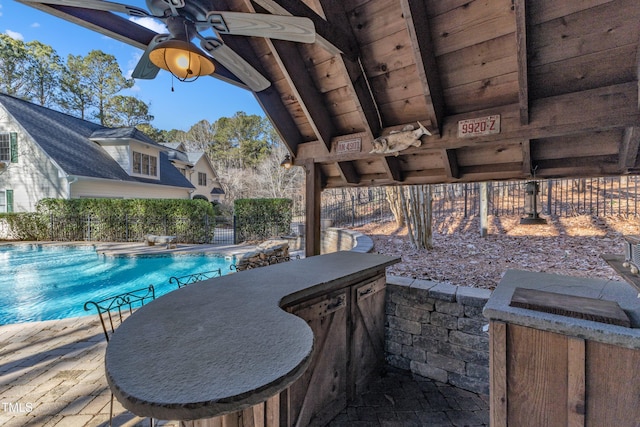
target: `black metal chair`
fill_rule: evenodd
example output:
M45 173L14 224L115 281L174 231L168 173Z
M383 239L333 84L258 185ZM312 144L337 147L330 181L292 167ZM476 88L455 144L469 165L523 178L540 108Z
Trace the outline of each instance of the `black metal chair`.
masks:
M171 284L176 284L179 289L187 285L194 283L212 278L221 276L221 269L220 269L205 272L201 272L183 276L177 277L174 276L170 277L169 282Z
M148 287L112 296L98 301L89 301L84 304L84 311L96 310L107 342L116 329L126 318L132 314L134 310L155 299L155 290L152 284ZM109 426L112 426L113 410L113 393L111 393L109 421ZM153 419L150 417L150 425L153 427Z

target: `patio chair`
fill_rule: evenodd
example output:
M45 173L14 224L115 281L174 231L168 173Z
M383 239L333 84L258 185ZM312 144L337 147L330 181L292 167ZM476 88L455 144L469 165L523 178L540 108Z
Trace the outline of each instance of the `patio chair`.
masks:
M193 274L177 277L174 276L170 277L169 282L171 284L176 284L179 289L187 285L194 283L212 278L221 276L221 268L214 270L205 272L201 272Z
M107 342L109 342L110 336L114 333L116 328L137 308L155 299L155 290L152 284L147 287L109 297L98 301L89 301L84 304L84 311L96 310ZM113 393L111 393L109 420L109 426L112 426L113 410ZM150 426L153 427L153 419L150 417Z

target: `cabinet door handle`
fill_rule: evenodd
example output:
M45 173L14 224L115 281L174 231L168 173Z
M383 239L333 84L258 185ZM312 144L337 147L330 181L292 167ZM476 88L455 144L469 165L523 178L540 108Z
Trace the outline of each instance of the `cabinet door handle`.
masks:
M327 310L332 310L341 306L344 305L344 297L340 296L342 297L337 298L333 303L327 305Z
M364 291L359 292L359 296L364 296L372 293L373 292L373 288L371 286Z

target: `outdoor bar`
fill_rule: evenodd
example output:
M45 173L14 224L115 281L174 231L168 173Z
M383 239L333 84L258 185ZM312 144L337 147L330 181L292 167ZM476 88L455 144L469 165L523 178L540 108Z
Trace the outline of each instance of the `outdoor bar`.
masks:
M195 420L194 426L235 425L323 425L334 417L365 385L369 376L379 369L384 360L384 329L385 267L398 262L400 258L344 251L245 271L197 283L170 293L141 308L119 327L108 344L105 361L107 379L114 396L129 410L137 415L167 420Z
M484 309L484 314L490 321L491 425L496 427L509 425L564 426L636 426L640 417L638 398L640 394L640 384L636 379L640 377L640 302L637 289L626 283L516 270L508 270L492 295Z

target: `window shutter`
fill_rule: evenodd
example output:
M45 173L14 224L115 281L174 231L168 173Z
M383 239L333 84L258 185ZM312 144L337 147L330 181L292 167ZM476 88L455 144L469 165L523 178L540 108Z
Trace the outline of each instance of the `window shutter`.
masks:
M9 189L5 190L6 200L6 211L9 213L13 212L13 190L7 190Z
M11 163L17 163L18 161L18 148L17 133L13 132L11 133L10 134L10 159Z

